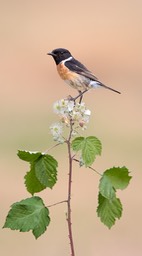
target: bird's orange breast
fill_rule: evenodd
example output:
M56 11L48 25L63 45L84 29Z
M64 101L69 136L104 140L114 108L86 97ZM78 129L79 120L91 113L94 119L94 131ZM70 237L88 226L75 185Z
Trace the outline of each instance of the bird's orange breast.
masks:
M64 64L65 63L61 63L57 65L57 70L61 78L68 84L75 89L79 91L86 90L88 88L89 90L88 84L90 81L91 80L87 81L89 80L83 76L69 70Z
M57 65L57 70L60 76L63 80L71 80L76 78L77 76L78 78L78 74L75 73L71 71L62 63L61 63Z

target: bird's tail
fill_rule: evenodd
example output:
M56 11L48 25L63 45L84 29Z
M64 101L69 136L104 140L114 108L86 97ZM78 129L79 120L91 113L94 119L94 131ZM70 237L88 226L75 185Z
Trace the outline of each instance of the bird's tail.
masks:
M122 93L112 88L105 85L100 82L100 85L105 88L110 90L119 94L120 94Z

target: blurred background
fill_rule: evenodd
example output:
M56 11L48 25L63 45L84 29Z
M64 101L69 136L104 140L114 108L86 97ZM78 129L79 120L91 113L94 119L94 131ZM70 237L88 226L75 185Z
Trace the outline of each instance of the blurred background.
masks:
M128 188L118 194L123 204L123 216L110 231L96 217L97 197L99 177L89 169L78 168L77 163L74 164L72 202L73 233L74 235L76 255L81 256L125 256L142 255L142 238L141 234L142 224L141 218L142 214L142 163L142 86L141 82L142 68L142 1L138 0L116 0L63 1L28 0L23 1L13 0L0 0L0 7L0 87L0 151L1 159L0 163L1 179L0 191L1 197L0 226L2 227L11 204L30 196L25 189L23 177L29 169L28 163L20 161L16 155L18 149L37 150L43 151L54 145L48 127L54 122L58 121L58 117L53 112L52 107L54 102L69 95L76 96L76 91L68 86L58 77L54 61L47 53L56 48L61 47L69 49L73 55L82 62L104 83L123 93L119 95L104 89L93 90L85 94L84 101L92 113L91 120L87 130L83 135L95 135L102 141L103 147L102 156L97 158L94 167L101 172L113 166L125 166L130 170L133 177ZM66 206L63 204L50 208L51 223L46 233L36 241L31 233L23 233L6 229L0 230L0 253L4 256L9 256L12 252L15 256L34 255L50 255L55 256L59 255L66 256L70 255L67 225L65 218ZM56 148L49 152L59 161L58 182L52 191L48 189L39 194L47 205L66 199L67 194L68 166L66 155L66 146Z

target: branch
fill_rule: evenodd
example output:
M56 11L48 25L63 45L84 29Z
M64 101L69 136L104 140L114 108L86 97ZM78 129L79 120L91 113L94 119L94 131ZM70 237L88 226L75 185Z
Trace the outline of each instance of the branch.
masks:
M59 142L59 143L56 144L44 151L44 154L47 154L47 152L56 147L59 145L63 144Z
M99 175L101 176L103 175L92 167L91 166L87 166L87 167L95 172ZM80 161L77 159L73 158L73 160L79 163Z
M59 205L57 204L67 203L68 201L69 200L65 200L58 202L47 206L48 208L54 206Z
M70 120L70 131L68 140L66 141L68 149L69 165L69 171L68 188L68 192L67 209L67 219L69 235L70 244L71 252L71 256L75 256L74 245L72 232L72 228L71 213L71 195L72 185L71 187L72 181L72 159L73 161L71 154L71 146L70 142L72 134L73 128L72 129L73 123L72 125L72 120Z

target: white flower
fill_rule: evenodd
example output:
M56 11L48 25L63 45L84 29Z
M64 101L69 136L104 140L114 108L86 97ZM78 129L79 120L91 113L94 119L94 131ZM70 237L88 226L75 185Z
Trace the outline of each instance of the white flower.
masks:
M54 139L55 140L60 141L58 140L63 140L62 134L63 126L62 127L63 123L66 127L70 127L71 123L74 132L75 128L76 127L80 128L79 127L84 130L85 129L87 128L86 124L88 123L90 118L91 112L89 109L87 109L84 102L80 103L75 103L74 101L67 99L62 99L54 103L54 106L53 106L55 113L59 115L61 122L61 123L57 123L51 126L50 129Z
M86 108L85 107L85 103L83 102L81 103L77 103L76 105L76 109L80 111L80 112L84 112Z
M87 108L84 112L84 115L90 116L91 115L91 111L88 109Z
M81 120L80 119L82 116L80 112L78 111L73 110L72 114L71 115L72 119L75 121Z
M73 111L74 107L74 101L68 101L68 105L67 105L69 113L71 111Z
M91 113L92 112L88 109L84 111L83 119L84 123L88 123L90 118Z
M55 112L56 113L60 115L67 114L73 110L74 106L74 102L66 99L62 99L54 103L53 108Z
M55 123L51 125L50 128L51 134L53 135L53 139L60 142L63 140L62 135L63 131L63 127L62 124L58 123Z
M61 107L59 101L58 101L54 103L53 108L55 112L55 113L59 114L61 111Z

